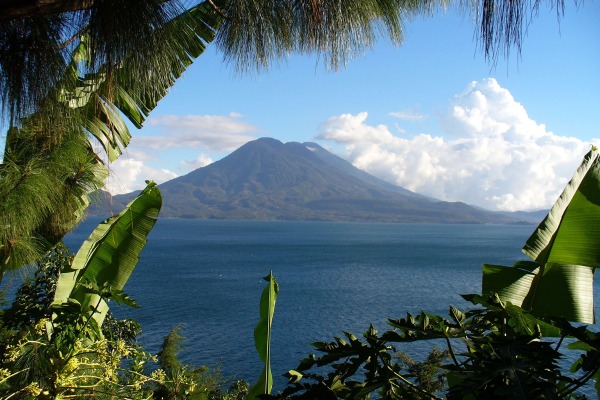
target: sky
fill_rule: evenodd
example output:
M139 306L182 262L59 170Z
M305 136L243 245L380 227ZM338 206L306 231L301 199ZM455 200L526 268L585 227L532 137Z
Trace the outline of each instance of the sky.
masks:
M384 39L339 71L332 72L315 56L290 55L287 60L260 74L240 75L212 45L185 73L152 113L141 130L132 128L133 139L122 157L112 165L108 188L115 194L143 188L146 178L160 183L217 161L247 142L260 137L271 137L284 142L315 142L373 175L413 191L447 201L459 201L493 210L535 210L549 207L554 202L592 144L600 144L600 1L588 1L577 6L567 0L564 16L558 22L556 10L542 8L529 27L520 55L514 50L508 58L500 58L495 65L486 60L474 38L475 26L468 18L453 10L407 21L404 44L396 48Z

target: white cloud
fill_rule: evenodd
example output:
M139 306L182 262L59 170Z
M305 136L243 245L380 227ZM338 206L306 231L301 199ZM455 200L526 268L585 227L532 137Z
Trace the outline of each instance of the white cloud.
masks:
M227 116L209 115L189 115L185 116L167 115L149 118L146 124L165 132L167 135L155 136L140 136L136 142L136 146L145 147L151 149L193 148L205 151L219 152L230 151L255 138L248 134L259 131L256 127L242 121L239 114L232 113Z
M402 120L409 121L419 121L424 120L428 117L427 116L421 113L418 109L412 108L406 108L406 109L399 111L395 112L391 112L390 115Z
M441 119L442 129L447 137L422 134L411 137L396 137L386 125L371 126L367 122L367 113L341 115L331 118L321 126L319 139L333 141L344 146L348 159L356 166L384 179L417 192L448 201L461 201L491 209L508 210L531 210L549 207L555 200L591 145L576 138L559 136L547 130L543 124L538 124L529 117L524 107L493 79L485 79L471 84L451 101L447 114Z
M152 168L144 164L144 161L125 156L124 156L110 165L110 175L107 181L105 189L114 195L118 194L127 193L144 188L145 186L145 180L152 180L159 184L177 177L177 174L166 169L158 169Z
M394 124L394 126L397 132L401 134L406 134L407 132L406 130L397 124Z

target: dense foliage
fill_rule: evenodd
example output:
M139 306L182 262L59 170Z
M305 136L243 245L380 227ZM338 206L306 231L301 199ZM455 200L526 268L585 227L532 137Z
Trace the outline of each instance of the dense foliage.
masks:
M407 314L405 318L388 320L394 329L380 333L370 326L361 339L349 333L330 342L312 343L322 355L305 358L296 369L288 372L290 383L284 391L270 398L277 399L367 399L372 396L390 399L436 399L445 396L449 399L557 399L584 398L579 390L592 379L598 380L600 365L600 333L593 332L584 327L575 327L563 319L540 320L519 307L503 302L496 296L485 298L478 295L463 296L479 307L463 312L451 307L448 318L423 312L418 315ZM406 362L406 356L397 356L397 346L411 342L437 339L436 343L445 343L447 350L443 353L435 349L423 363ZM565 368L564 354L576 352L578 357L570 369ZM567 336L577 339L565 347L564 340Z
M59 272L70 267L74 257L65 247L58 246L39 262L34 276L26 281L17 292L11 306L0 313L0 399L104 398L211 399L240 400L249 388L244 382L233 382L228 390L222 389L227 383L218 370L184 365L177 359L183 338L177 327L166 338L158 357L150 355L136 343L136 337L141 331L141 327L133 320L116 320L109 313L102 326L103 340L93 340L97 335L92 316L83 311L80 304L75 302L57 307L51 307L54 298ZM130 305L136 305L128 296L121 294L119 299Z

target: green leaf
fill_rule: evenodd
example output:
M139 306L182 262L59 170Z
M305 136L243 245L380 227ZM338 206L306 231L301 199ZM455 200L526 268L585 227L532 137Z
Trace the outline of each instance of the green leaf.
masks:
M593 279L594 271L600 264L600 157L597 149L593 148L584 158L580 166L549 213L527 241L523 250L535 263L520 262L512 268L489 265L483 265L483 293L496 292L502 300L519 305L537 315L556 317L563 317L568 320L586 323L595 323L593 300Z
M466 316L464 313L452 306L450 306L449 313L449 314L452 318L458 325L462 326L464 321L466 320Z
M487 264L483 264L482 293L484 296L490 293L497 293L503 301L508 301L518 306L522 305L530 291L533 280L536 275L536 271L540 267L538 263L527 261L521 261L516 263L511 267Z
M177 16L156 30L155 35L166 41L160 49L146 47L121 60L117 69L111 72L117 76L110 79L105 69L79 77L79 66L89 61L91 55L88 49L89 37L83 34L78 47L73 51L69 74L78 78L76 84L68 89L64 84L59 90L60 94L59 98L71 108L80 110L82 126L100 142L111 163L116 160L129 143L131 134L123 118L127 118L136 128L141 128L145 119L192 62L203 53L208 43L214 40L216 30L220 25L221 20L208 3L202 2ZM140 63L140 54L146 59Z
M577 350L588 351L594 349L594 347L587 343L581 341L577 341L568 344L567 347L568 348L572 350Z
M584 158L580 166L546 217L527 241L523 249L524 253L540 264L548 262L571 265L584 265L594 267L600 266L600 160L598 151L594 147Z
M124 287L139 259L139 255L146 243L147 236L155 224L162 203L162 199L159 190L154 182L149 182L147 187L119 214L106 220L97 226L90 236L82 245L69 268L60 272L58 280L53 305L63 304L71 299L81 303L83 311L93 316L100 327L108 309L106 302L98 295L86 289L83 282L93 282L96 287L108 287L116 293Z
M51 80L53 87L42 90L47 97L35 112L25 112L28 116L20 120L17 127L9 129L3 161L0 166L0 224L4 228L0 233L0 282L6 270L18 268L39 259L67 233L81 218L88 203L88 195L102 187L107 171L94 151L85 149L79 153L90 158L88 164L97 164L93 175L90 167L82 168L62 151L67 138L74 136L92 149L91 136L99 141L111 162L116 160L130 142L131 134L124 118L128 119L139 129L144 120L166 94L168 90L214 38L222 19L208 1L203 1L187 10L180 10L175 17L166 19L155 26L148 35L149 40L141 40L121 57L103 65L95 65L94 55L98 50L84 28L77 35L68 61L68 50L61 62L67 61L63 74ZM57 179L66 175L66 182Z
M296 369L296 370L301 371L305 371L309 369L317 363L317 360L315 355L314 354L310 354L309 356L302 359L299 365Z
M580 265L566 265L547 263L537 280L530 303L525 308L530 309L533 314L544 316L563 317L568 320L586 323L594 323L595 319L594 313L593 290L594 268Z
M272 388L273 382L270 364L270 351L271 329L275 306L279 288L275 278L271 272L264 278L268 283L262 294L260 302L260 319L254 331L255 345L259 355L264 364L263 370L257 382L249 391L247 397L248 400L255 399L260 395L265 394L270 394Z

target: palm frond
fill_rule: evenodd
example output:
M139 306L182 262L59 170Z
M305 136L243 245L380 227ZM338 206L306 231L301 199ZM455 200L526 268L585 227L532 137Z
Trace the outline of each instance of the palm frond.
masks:
M84 34L70 53L71 60L36 112L21 120L19 127L12 128L9 132L3 163L0 167L0 196L4 200L0 207L0 280L3 272L35 261L78 222L89 202L89 194L102 187L108 172L92 149L88 135L95 137L102 145L110 161L116 160L130 141L131 135L123 117L127 118L139 128L147 116L178 78L213 38L220 19L211 7L201 4L179 15L153 30L154 39L139 44L137 51L130 51L116 65L105 65L97 70L94 64L92 41Z
M107 170L98 159L86 137L77 132L64 132L54 143L36 139L35 133L25 129L12 129L9 135L4 159L0 167L0 196L3 200L0 204L0 280L4 271L17 268L37 260L66 234L83 217L83 213L89 202L89 194L102 186L107 174Z
M7 117L11 125L15 124L18 120L32 113L39 107L50 91L62 77L67 65L65 50L60 48L59 44L64 33L64 27L62 18L34 18L10 21L0 25L0 117Z
M495 62L501 55L508 58L513 48L519 55L521 52L521 46L527 33L529 25L537 14L543 2L551 9L555 9L558 20L564 13L564 0L522 0L518 1L508 0L479 0L475 2L469 2L475 18L478 24L476 35L478 41L486 57Z

